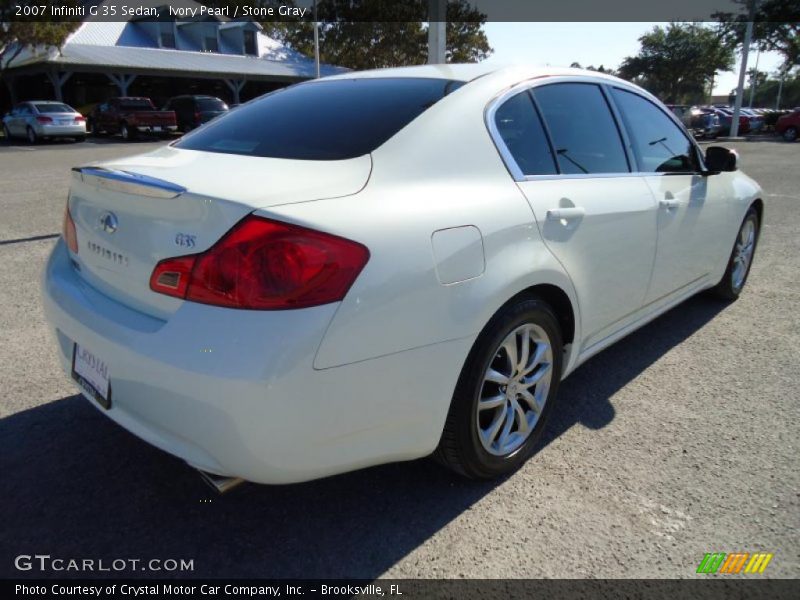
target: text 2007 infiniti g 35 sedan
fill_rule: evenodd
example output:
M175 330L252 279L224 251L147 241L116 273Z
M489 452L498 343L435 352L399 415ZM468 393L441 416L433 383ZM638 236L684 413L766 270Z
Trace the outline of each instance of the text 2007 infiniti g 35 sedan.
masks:
M44 278L45 305L64 366L90 402L127 430L222 481L297 482L376 464L430 455L468 477L486 478L512 471L532 454L555 402L559 382L590 356L702 289L734 301L745 284L758 238L763 209L760 187L737 168L737 155L722 147L701 148L662 104L642 89L616 78L578 70L452 64L352 73L296 85L256 99L167 147L143 155L74 169L62 237L49 259Z

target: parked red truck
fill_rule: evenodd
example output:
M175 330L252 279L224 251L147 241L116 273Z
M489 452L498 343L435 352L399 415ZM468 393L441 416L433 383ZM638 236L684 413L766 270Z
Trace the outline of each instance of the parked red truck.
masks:
M796 107L791 113L782 116L777 120L775 129L777 134L781 135L787 142L793 142L800 138L800 107Z
M145 97L116 97L95 106L88 118L87 127L90 133L97 135L105 133L112 134L119 134L126 140L132 140L140 133L155 133L160 134L177 131L176 115L174 111L163 111L157 110L150 99Z

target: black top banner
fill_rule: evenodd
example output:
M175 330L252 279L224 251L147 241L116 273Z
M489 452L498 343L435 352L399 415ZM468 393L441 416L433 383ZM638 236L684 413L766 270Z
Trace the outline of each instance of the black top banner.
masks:
M333 0L258 0L0 0L1 11L0 22L26 21L35 22L99 20L104 21L126 21L134 19L166 21L204 20L208 19L289 22L384 22L444 21L551 22L617 22L750 20L789 23L800 23L800 0L670 0L666 2L655 0Z

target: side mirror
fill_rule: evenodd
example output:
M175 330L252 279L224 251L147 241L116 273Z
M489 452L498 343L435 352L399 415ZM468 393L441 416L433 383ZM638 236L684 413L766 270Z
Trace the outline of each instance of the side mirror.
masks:
M705 159L706 165L709 170L713 172L736 171L738 168L738 154L733 150L719 146L711 146L706 149Z

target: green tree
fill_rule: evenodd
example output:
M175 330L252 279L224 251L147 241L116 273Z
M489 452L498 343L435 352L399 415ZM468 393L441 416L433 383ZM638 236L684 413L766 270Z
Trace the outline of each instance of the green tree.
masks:
M732 46L724 32L694 23L671 23L666 27L657 26L639 38L641 49L637 55L624 60L618 72L619 76L638 83L663 100L672 103L701 101L705 97L707 86L717 72L730 70L734 59Z
M392 0L319 0L318 11L321 61L354 69L365 69L423 64L427 61L427 0L410 0L403 2ZM467 0L450 1L447 6L446 46L448 62L477 62L487 57L492 51L483 29L486 16L470 6ZM266 34L309 56L313 55L313 24L309 22L269 22L261 22ZM276 4L293 4L293 0L266 0Z
M60 48L69 34L79 26L79 22L30 22L13 21L9 22L0 22L0 77L2 77L9 65L24 50L42 46Z
M753 42L763 51L775 51L782 55L784 62L782 68L788 70L800 64L800 0L737 0L743 7L743 12L737 15L730 13L717 13L713 16L719 20L721 30L735 46L739 47L744 43L745 25L749 18L750 3L755 1L754 12Z
M763 108L775 108L778 97L778 91L781 87L780 108L785 109L800 106L800 71L793 74L789 73L784 76L784 82L782 88L780 84L781 72L776 73L773 77L762 79L763 73L759 73L759 81L754 93L753 106ZM750 87L745 87L744 94L745 103L750 97ZM734 88L730 93L731 104L735 97L736 91Z

